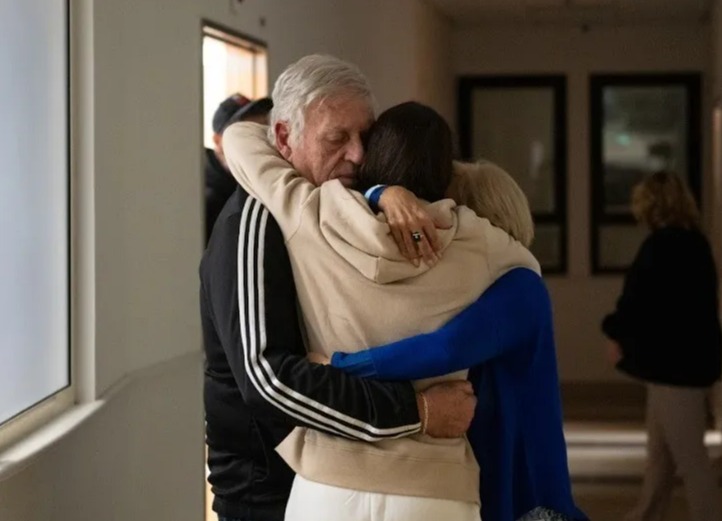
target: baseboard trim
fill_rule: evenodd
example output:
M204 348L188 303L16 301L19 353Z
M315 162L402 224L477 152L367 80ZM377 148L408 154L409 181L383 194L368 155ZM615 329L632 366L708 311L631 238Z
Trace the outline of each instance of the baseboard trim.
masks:
M643 422L645 414L645 387L637 382L572 382L561 382L561 392L565 421Z

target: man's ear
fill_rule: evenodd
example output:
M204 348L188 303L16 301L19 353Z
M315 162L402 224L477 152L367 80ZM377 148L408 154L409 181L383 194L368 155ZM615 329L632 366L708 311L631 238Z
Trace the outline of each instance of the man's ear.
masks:
M220 133L214 133L213 136L213 141L215 146L215 150L219 155L223 155L222 142L222 134Z
M280 121L276 122L274 130L275 132L276 147L283 158L290 162L291 162L292 150L290 143L290 135L288 122Z

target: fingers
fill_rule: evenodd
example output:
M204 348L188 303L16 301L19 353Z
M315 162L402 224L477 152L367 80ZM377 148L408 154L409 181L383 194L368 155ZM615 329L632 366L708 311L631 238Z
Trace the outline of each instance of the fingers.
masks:
M440 260L441 254L442 244L438 234L435 226L430 221L424 225L423 230L423 234L428 240L433 250L437 255Z
M416 214L413 219L413 223L411 226L411 233L417 232L421 235L421 239L415 242L416 250L419 254L429 266L434 266L441 258L440 252L441 248L441 244L435 227L433 222L424 211Z
M390 224L389 226L392 235L402 256L410 260L415 256L408 251L406 242L404 239L404 235L403 231L396 227Z
M420 263L416 245L412 237L412 232L406 229L402 228L401 231L402 239L404 243L404 248L402 252L407 259L411 260L414 265L418 267ZM408 253L404 254L404 249Z
M388 217L388 222L389 228L402 256L411 261L415 266L419 266L418 255L415 245L404 219Z
M432 247L429 241L423 233L420 241L416 242L416 248L419 254L429 266L434 266L438 262L439 258Z

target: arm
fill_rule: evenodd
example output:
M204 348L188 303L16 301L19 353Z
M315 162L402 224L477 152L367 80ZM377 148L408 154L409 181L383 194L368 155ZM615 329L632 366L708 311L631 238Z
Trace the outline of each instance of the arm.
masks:
M666 287L664 280L657 280L655 264L660 262L651 250L651 242L648 238L641 247L625 277L622 293L617 302L615 311L605 317L602 323L602 330L609 339L620 342L635 334L635 330L640 324L641 315L648 311L654 304L655 298L649 299L650 295L655 295L655 286Z
M504 275L491 286L472 304L437 331L412 337L382 346L351 354L335 353L332 359L332 365L357 376L377 378L385 380L420 379L441 375L469 368L523 347L529 343L537 333L540 320L549 310L550 305L547 290L540 276L528 269L517 268Z
M316 189L314 185L299 174L277 151L268 140L266 133L267 127L256 123L244 122L231 125L223 132L223 148L228 167L234 177L247 193L261 201L268 209L277 221L287 239L291 237L298 227L306 203Z
M295 292L291 267L280 230L268 213L258 202L249 197L246 202L247 213L232 215L226 222L219 222L202 273L202 304L207 311L209 325L217 334L239 389L246 403L263 413L282 417L296 425L303 425L337 435L368 441L405 436L419 431L420 427L416 394L409 383L380 384L351 377L332 367L313 364L305 360L305 353L298 325ZM257 216L257 225L253 227L251 218L243 220L242 215Z
M390 186L378 185L363 193L373 212L383 211L393 237L402 254L408 259L418 263L418 258L422 257L427 264L433 265L440 260L442 245L435 228L449 229L450 223L444 222L429 213L427 207L410 191L400 186ZM421 232L421 240L416 243L412 238L414 232Z

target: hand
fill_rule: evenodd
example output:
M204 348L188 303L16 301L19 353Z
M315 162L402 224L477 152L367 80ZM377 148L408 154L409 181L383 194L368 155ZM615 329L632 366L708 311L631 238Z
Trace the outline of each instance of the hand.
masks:
M313 352L307 353L307 358L310 362L315 363L321 365L326 365L330 364L330 358L322 354Z
M618 342L613 340L608 340L607 342L606 351L607 357L612 366L616 366L623 358L623 353L621 348Z
M477 400L473 393L472 385L469 381L455 380L457 381L444 382L430 387L423 392L427 402L428 416L426 420L426 434L436 438L455 438L463 436L468 429L472 421ZM417 404L420 408L419 412L422 422L424 417L423 400L420 395L417 395Z
M435 228L443 228L435 222L419 199L411 192L400 186L390 186L384 190L379 200L379 207L385 215L392 234L402 255L418 266L420 256L430 266L435 265L440 258L441 245ZM416 243L411 236L416 232L420 233L422 239Z

